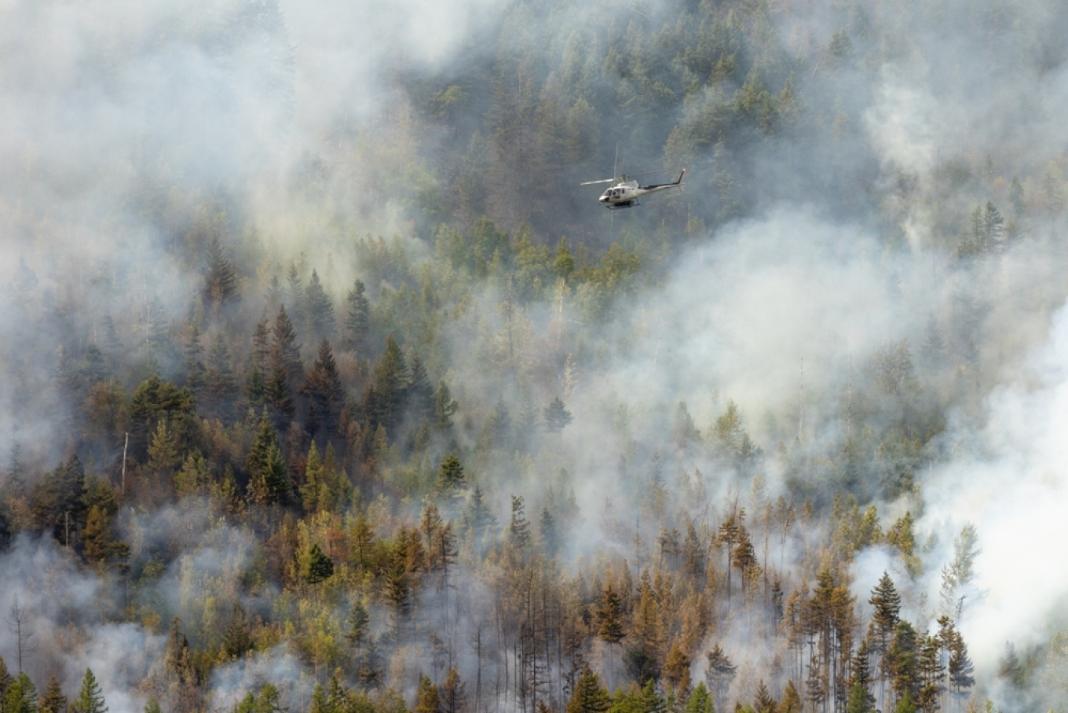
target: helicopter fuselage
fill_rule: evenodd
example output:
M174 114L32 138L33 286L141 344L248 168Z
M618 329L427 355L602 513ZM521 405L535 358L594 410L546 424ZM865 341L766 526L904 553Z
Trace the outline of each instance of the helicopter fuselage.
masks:
M675 182L642 186L635 180L621 180L604 191L598 200L604 206L611 209L632 207L638 205L638 199L645 195L680 186L685 174L685 168Z

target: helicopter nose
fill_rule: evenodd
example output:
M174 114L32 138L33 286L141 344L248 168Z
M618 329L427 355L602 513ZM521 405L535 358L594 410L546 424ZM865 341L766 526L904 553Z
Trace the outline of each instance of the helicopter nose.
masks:
M607 196L601 195L598 200L603 203L607 201Z

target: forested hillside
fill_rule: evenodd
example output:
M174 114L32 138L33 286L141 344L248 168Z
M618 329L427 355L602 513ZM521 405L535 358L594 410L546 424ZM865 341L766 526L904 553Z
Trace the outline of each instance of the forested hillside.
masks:
M286 0L214 0L194 9L166 0L135 7L110 0L89 7L14 1L0 26L0 241L0 713L312 712L317 713L834 713L1068 710L1068 570L1059 565L1068 489L1063 436L1068 417L1067 215L1068 9L1053 1L661 0L652 3L495 0L304 5ZM582 181L624 172L647 181L669 179L688 167L684 189L650 197L630 211L605 211Z

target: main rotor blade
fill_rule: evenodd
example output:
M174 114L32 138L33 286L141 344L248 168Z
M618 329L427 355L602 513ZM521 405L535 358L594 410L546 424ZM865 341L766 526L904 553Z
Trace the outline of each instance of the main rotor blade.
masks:
M583 186L598 184L615 182L618 179L614 178L610 178L606 179L603 179L583 182L578 185Z

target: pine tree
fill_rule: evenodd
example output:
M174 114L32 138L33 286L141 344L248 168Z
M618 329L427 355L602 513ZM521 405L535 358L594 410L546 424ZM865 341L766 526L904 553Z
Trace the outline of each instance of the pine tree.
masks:
M876 652L881 654L885 653L898 622L901 603L900 597L893 582L888 573L884 572L878 583L872 592L869 602L873 608L872 621L871 625L873 634L873 648Z
M692 691L686 701L684 709L684 713L715 713L715 707L713 699L704 682L700 682Z
M440 699L438 690L427 676L421 674L416 700L412 710L415 713L441 713L440 708Z
M306 289L307 309L307 315L313 336L324 341L333 338L336 326L334 308L332 303L322 286L317 271L313 270L310 280Z
M347 297L347 312L345 324L345 336L344 347L362 356L367 347L369 334L370 314L369 302L365 294L365 285L358 279Z
M215 336L207 358L203 392L206 410L209 414L227 421L233 418L234 412L233 403L237 395L237 381L232 368L230 354L221 332Z
M475 542L476 549L480 554L486 537L495 525L496 520L484 502L481 488L476 485L472 492L464 518L465 527Z
M250 403L254 405L265 404L268 397L267 388L270 366L270 329L269 320L265 318L257 324L252 339L251 363L245 387Z
M420 423L432 423L435 415L435 401L434 388L430 381L425 368L419 357L415 356L411 360L410 381L407 392L407 402L410 413Z
M384 426L389 433L393 433L401 423L408 382L408 372L404 357L396 341L391 335L386 342L385 350L375 368L372 380L372 391L377 397L368 405L373 426Z
M184 351L184 385L195 395L201 394L205 383L206 369L203 360L203 350L200 340L200 333L196 324L190 324Z
M763 680L760 680L753 706L755 713L775 713L776 703Z
M80 692L72 707L78 713L106 713L108 709L100 687L91 669L87 668L82 681Z
M256 438L247 458L246 465L249 474L248 493L251 502L259 505L276 504L284 504L288 499L291 489L287 469L271 424L265 419L261 419Z
M850 688L846 708L846 713L874 713L875 710L871 696L865 688L859 683L854 683Z
M312 545L309 556L307 570L305 573L305 581L310 584L316 584L326 580L333 576L334 570L334 565L332 561L321 549L317 543Z
M188 454L182 466L174 476L174 483L176 494L181 497L206 494L210 485L210 475L207 462L199 451L194 450Z
M277 425L280 429L293 414L295 408L293 398L303 379L303 368L300 357L300 346L296 340L296 333L285 308L281 306L273 327L270 353L268 361L269 368L265 390L266 400L273 410Z
M455 667L450 667L440 688L439 696L440 702L440 713L464 713L466 706L466 697L465 686Z
M443 381L439 383L434 395L434 424L439 432L446 433L450 431L452 424L452 418L458 408L458 404L452 397L446 384Z
M127 546L113 536L111 516L104 508L98 505L93 505L89 509L82 535L83 550L87 561L102 569L112 562L124 560L128 551Z
M207 270L205 275L204 296L205 302L217 310L237 296L237 278L232 264L226 257L216 236L210 242L208 251Z
M148 700L145 706L143 713L162 713L158 700L154 696Z
M610 701L608 693L602 685L598 676L587 667L581 673L576 683L566 709L566 713L604 713L610 706Z
M573 419L571 413L567 410L563 402L559 397L555 397L551 403L546 408L544 412L544 417L547 430L552 433L560 433Z
M317 359L307 375L302 392L310 400L306 425L308 432L313 436L321 432L329 439L336 433L338 420L344 402L344 391L330 344L324 339L320 345Z
M530 526L528 521L525 516L525 510L523 496L512 496L511 520L509 528L509 542L516 552L525 552L528 548L530 544Z
M976 683L973 676L974 668L968 655L967 648L959 632L954 631L951 642L947 646L950 653L948 664L948 670L949 680L954 692L958 697L964 695Z
M147 464L150 470L162 475L168 475L181 463L181 454L179 450L178 436L170 427L166 418L162 418L158 422L155 430L152 435L148 450L149 459Z
M555 519L548 507L544 507L541 514L539 525L539 535L542 548L546 555L553 558L559 550L560 540L559 534Z
M623 604L619 594L615 592L612 586L608 585L603 592L600 602L596 611L597 633L600 639L610 644L618 643L624 636L623 621Z
M736 667L723 650L717 643L706 655L707 660L706 677L712 686L717 704L721 702L736 673Z
M802 701L792 680L786 682L787 683L784 689L782 698L777 709L777 713L801 713L802 709Z
M451 508L461 497L466 488L466 479L463 466L455 454L449 454L444 459L439 468L437 482L437 489L441 496Z
M37 690L28 675L22 672L9 683L0 700L0 709L5 713L37 713Z

